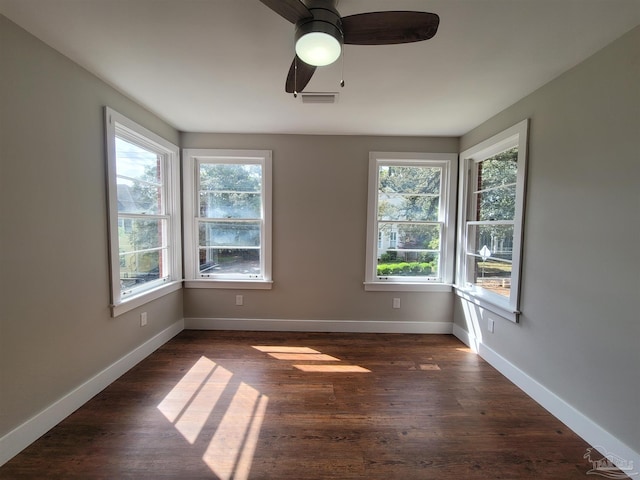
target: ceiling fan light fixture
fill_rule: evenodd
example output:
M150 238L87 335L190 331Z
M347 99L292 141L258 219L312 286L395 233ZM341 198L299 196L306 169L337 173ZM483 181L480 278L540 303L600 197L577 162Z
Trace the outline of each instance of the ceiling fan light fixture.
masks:
M301 60L310 65L317 66L326 66L336 61L339 57L341 53L341 46L337 39L327 33L319 32L312 32L300 37L296 43L296 53Z
M335 25L322 21L311 21L298 26L296 33L295 51L297 55L301 60L309 65L316 66L326 66L336 61L340 56L342 48L342 33Z

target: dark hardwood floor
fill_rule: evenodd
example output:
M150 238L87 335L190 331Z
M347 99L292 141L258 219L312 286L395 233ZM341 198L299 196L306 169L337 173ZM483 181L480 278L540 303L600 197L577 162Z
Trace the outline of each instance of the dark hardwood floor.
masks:
M197 479L329 479L584 479L591 466L583 457L588 445L451 335L283 333L185 331L150 356L1 468L1 479Z

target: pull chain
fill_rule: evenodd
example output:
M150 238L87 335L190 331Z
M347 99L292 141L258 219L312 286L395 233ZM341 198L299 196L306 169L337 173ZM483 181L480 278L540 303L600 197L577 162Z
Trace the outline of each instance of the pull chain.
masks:
M298 61L297 63L298 57L296 56L294 60L294 90L293 94L294 98L297 98L298 95L297 90L297 75Z
M344 75L344 64L345 52L344 45L342 49L342 54L341 77L340 86L343 88L345 86Z

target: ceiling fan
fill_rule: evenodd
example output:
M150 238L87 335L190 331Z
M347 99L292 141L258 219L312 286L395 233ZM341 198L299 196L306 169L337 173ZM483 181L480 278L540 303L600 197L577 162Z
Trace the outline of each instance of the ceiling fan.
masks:
M285 91L295 95L306 87L318 66L329 65L339 58L344 44L365 45L383 45L409 43L428 40L436 34L439 23L439 16L433 13L413 11L387 11L363 13L341 17L336 8L336 0L294 0L259 0L264 4L278 14L295 25L295 46L296 54L289 70L285 85Z

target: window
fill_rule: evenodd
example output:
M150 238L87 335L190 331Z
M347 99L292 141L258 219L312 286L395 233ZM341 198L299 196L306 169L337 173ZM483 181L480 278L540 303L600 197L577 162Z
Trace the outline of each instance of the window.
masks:
M389 248L392 249L396 249L397 247L397 231L391 231L389 234Z
M105 108L106 126L110 247L112 314L116 316L181 287L181 243L179 189L179 148L109 108Z
M461 166L459 214L459 254L457 292L463 296L468 295L488 309L516 322L519 311L519 276L520 272L526 162L526 147L528 120L523 122L462 153L460 158Z
M373 152L370 154L367 249L365 290L447 290L453 281L454 211L457 154L430 154Z
M271 151L265 151L196 149L185 149L183 167L185 223L185 267L188 287L207 288L250 288L271 289Z

